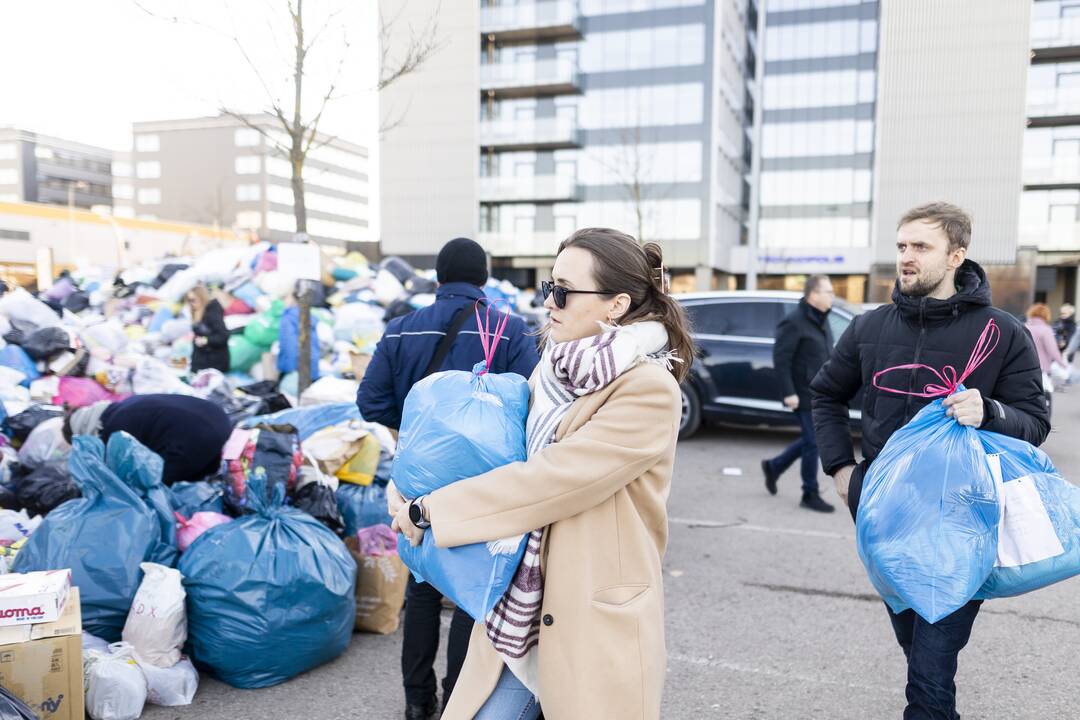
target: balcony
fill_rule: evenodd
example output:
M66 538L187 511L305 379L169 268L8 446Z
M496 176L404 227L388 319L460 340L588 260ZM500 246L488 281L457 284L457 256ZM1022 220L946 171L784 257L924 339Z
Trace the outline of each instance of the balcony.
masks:
M1080 57L1080 18L1062 18L1057 19L1033 20L1031 30L1031 45L1034 62L1046 62L1060 59Z
M573 0L548 0L544 1L511 5L482 7L480 11L480 32L496 42L528 42L578 39L582 37L578 4Z
M518 233L497 231L493 232L480 232L477 238L478 242L493 256L500 257L554 257L560 243L566 237L553 231L549 232L539 232L533 231Z
M511 98L577 94L582 91L580 76L576 63L566 58L520 62L512 62L480 64L480 91L498 98Z
M1080 88L1033 88L1029 90L1028 99L1028 110L1029 126L1036 127L1066 124L1075 124L1080 116Z
M1080 187L1080 156L1071 157L1057 157L1025 158L1022 177L1025 187L1042 187L1046 188L1061 187Z
M576 123L569 118L551 118L516 120L485 120L480 122L479 135L481 147L500 151L573 149L581 146L581 137Z
M519 177L481 177L479 187L479 201L485 203L544 202L575 201L578 196L578 186L574 177L555 175L538 175Z

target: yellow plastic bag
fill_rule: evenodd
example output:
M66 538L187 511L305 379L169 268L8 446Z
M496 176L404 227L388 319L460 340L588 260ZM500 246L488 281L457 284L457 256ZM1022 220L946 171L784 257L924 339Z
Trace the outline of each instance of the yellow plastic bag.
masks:
M370 434L363 438L359 451L344 465L336 472L336 477L342 481L364 486L371 485L374 479L378 466L382 450L381 445L375 437Z

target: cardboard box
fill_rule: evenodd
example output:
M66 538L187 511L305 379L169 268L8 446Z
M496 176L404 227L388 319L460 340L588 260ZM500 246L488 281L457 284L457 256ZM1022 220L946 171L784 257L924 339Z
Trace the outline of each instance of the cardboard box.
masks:
M83 720L85 711L82 662L82 638L81 611L78 588L72 587L66 600L62 614L56 622L5 628L2 632L19 633L29 632L33 639L11 644L0 644L0 683L34 710L42 720Z
M0 627L38 623L54 622L61 616L71 585L71 573L69 569L21 574L8 574L0 576Z

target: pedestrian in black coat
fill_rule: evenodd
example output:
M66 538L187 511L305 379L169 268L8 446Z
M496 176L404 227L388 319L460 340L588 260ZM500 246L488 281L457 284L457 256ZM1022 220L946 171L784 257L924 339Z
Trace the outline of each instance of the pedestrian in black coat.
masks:
M777 494L777 479L797 460L801 460L802 494L801 507L820 512L833 512L834 508L820 497L818 482L819 458L811 411L810 383L828 358L833 346L833 338L828 319L835 295L830 279L825 275L814 275L808 279L804 288L804 295L796 310L781 320L776 330L773 354L774 368L780 383L783 404L797 416L802 434L778 456L761 461L768 493Z
M832 356L812 382L813 416L824 470L835 478L838 493L856 516L863 477L892 434L934 399L887 392L873 385L875 372L900 365L924 364L948 375L947 366L954 368L957 377L964 373L973 349L992 319L1001 332L994 351L962 382L966 389L946 397L947 413L962 425L981 428L1024 440L1036 446L1044 441L1050 428L1039 361L1031 337L1015 317L992 307L990 287L982 267L965 257L971 240L971 218L961 209L947 203L933 203L912 209L899 221L897 239L897 280L891 304L857 317L841 337ZM895 634L908 660L905 718L957 718L955 680L959 653L966 644L982 601L973 601L933 625L910 610L896 614L888 610ZM937 379L924 370L906 369L889 373L879 381L891 389L918 393ZM862 461L857 464L850 433L848 403L862 387L866 390L862 411ZM911 477L913 483L926 479Z
M193 330L195 336L191 362L191 372L194 374L206 369L216 369L223 373L229 373L230 358L228 346L229 332L225 324L223 308L217 300L210 298L209 293L204 286L198 285L188 293L187 300L192 314Z

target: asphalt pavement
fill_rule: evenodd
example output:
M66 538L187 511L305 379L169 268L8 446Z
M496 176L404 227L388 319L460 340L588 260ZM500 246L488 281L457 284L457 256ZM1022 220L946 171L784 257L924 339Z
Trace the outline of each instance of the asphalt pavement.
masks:
M776 453L794 436L783 432L711 427L680 446L669 506L671 529L666 571L668 671L663 717L675 719L785 719L860 720L902 717L906 668L883 605L868 582L854 545L853 525L846 511L824 516L801 509L797 464L781 479L777 497L765 493L759 459ZM958 710L965 719L1080 718L1080 703L1075 680L1080 657L1080 578L1018 598L987 602L975 623L971 641L959 659ZM148 708L143 717L153 720L181 719L352 718L377 720L401 718L403 709L399 665L400 633L390 636L356 635L347 653L336 661L275 688L240 691L204 677L194 704L185 708ZM1054 431L1044 446L1066 477L1080 484L1080 386L1055 397ZM824 497L837 501L830 487ZM444 612L444 632L451 616Z

